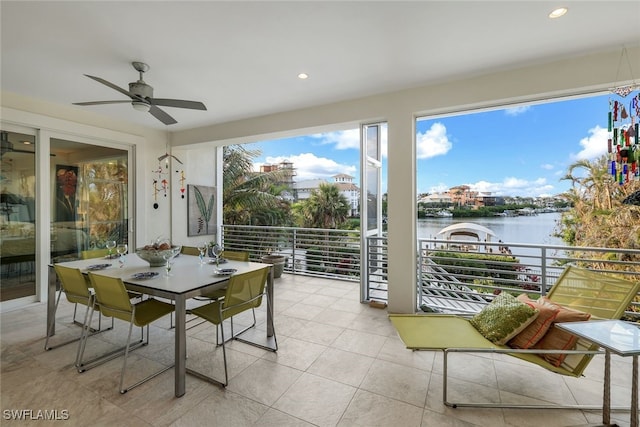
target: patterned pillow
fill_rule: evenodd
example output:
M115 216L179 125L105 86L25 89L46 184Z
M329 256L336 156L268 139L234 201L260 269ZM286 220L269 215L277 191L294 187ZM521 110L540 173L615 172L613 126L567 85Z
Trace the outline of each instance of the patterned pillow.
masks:
M479 313L472 318L470 322L485 338L497 345L502 345L506 343L535 320L539 312L523 302L517 300L514 296L504 292L499 295Z
M531 323L522 331L509 341L508 345L514 348L527 349L531 347L541 340L547 332L556 318L561 309L552 305L539 303L538 301L532 300L525 294L521 294L516 298L520 301L537 310L539 314L532 323Z
M577 337L568 332L552 326L540 341L533 346L533 348L556 350L574 350L578 341ZM588 313L564 307L553 302L546 297L541 297L537 300L540 304L560 309L554 321L554 323L582 321L587 321L592 316ZM562 365L568 355L562 354L541 354L539 355L553 365L557 367Z

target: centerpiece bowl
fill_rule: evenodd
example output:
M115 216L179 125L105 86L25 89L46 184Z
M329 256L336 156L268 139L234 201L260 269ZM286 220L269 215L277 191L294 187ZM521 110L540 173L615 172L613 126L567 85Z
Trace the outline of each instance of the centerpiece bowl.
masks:
M165 265L167 261L165 257L166 255L173 254L173 256L177 256L180 252L182 246L169 246L167 247L161 246L157 248L148 246L136 249L135 252L137 256L146 261L150 263L150 267L161 267Z

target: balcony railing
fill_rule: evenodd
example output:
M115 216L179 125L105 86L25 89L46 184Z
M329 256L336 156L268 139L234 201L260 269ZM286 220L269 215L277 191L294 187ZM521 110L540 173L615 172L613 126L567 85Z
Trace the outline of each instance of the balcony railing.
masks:
M459 241L452 240L444 242L436 239L420 239L418 259L418 304L425 311L436 311L472 314L480 310L493 299L494 295L502 291L517 293L524 292L535 298L545 294L551 288L567 265L573 265L623 277L632 282L640 281L640 260L640 250L548 245L536 245L517 243L499 243ZM628 317L640 319L640 299L636 298L626 313Z
M568 264L574 265L624 277L633 282L640 281L640 260L640 250L524 244L520 243L449 241L434 239L419 239L417 258L417 310L471 314L480 311L499 291L526 292L533 298L546 294ZM360 281L361 256L359 231L285 227L241 226L224 225L222 229L224 249L248 251L252 261L260 261L262 256L275 253L287 256L284 272L318 277L356 281ZM367 281L364 291L364 299L387 300L387 237L366 237L364 250L367 273ZM632 304L627 313L628 317L640 319L640 295Z
M327 278L357 281L360 277L360 231L307 228L251 226L223 225L223 245L226 250L248 251L252 261L260 261L262 256L273 254L283 255L287 257L284 271L289 273Z

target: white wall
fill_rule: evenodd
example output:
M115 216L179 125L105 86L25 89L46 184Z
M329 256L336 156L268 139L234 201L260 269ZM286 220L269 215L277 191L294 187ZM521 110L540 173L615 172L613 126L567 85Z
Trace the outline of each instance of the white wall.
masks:
M180 148L172 150L172 154L179 158L184 163L181 165L174 161L172 165L172 182L171 197L172 201L171 218L172 241L177 244L192 246L197 246L198 242L216 240L216 234L189 237L187 231L187 184L216 187L216 147L201 147L199 148ZM184 171L185 180L184 185L185 190L183 199L180 189L180 175L179 171ZM217 230L219 223L218 210L213 214ZM216 195L216 204L219 205L219 200Z

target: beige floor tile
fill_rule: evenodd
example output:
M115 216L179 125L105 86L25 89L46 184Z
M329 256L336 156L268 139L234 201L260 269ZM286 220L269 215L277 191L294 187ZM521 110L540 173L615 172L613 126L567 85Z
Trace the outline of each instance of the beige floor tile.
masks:
M413 426L420 427L423 414L422 406L415 406L362 390L358 390L342 418L338 424L341 427L355 426L372 427L377 426L381 427L392 426L398 426L409 427Z
M329 348L317 358L315 362L308 368L307 372L332 380L334 380L358 388L370 370L375 359L370 357L344 351L337 349Z
M292 386L273 406L274 408L292 415L303 420L319 426L335 426L348 406L357 389L353 387L310 374L304 373Z

